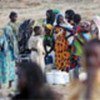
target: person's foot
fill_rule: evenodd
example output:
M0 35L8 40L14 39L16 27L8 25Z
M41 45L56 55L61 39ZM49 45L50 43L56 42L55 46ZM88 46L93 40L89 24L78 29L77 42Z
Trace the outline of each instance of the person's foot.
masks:
M7 88L12 88L13 82L15 81L12 80L10 81L9 82L9 87Z

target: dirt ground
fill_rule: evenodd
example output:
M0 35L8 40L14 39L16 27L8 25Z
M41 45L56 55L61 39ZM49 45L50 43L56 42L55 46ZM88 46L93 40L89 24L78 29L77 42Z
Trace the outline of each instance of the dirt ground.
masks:
M99 0L95 0L93 1L95 2L90 2L94 0L54 0L53 1L52 3L51 0L0 0L0 28L1 30L4 26L9 20L8 21L8 16L11 11L15 11L18 12L18 17L19 15L18 21L21 22L25 19L30 18L35 19L36 21L36 23L40 23L40 22L44 17L45 19L45 14L46 10L51 8L56 9L60 9L64 14L65 10L70 9L74 9L76 12L81 14L82 16L82 18L88 18L86 19L92 18L92 16L96 15L100 15L100 2ZM77 2L74 2L75 1Z
M69 90L69 83L65 85L50 85L50 86L54 92L58 93L57 94L61 99L62 100L67 100L69 92L68 88ZM12 90L7 89L3 89L1 90L0 91L0 100L11 100L11 97L10 99L9 94L13 93L10 91Z

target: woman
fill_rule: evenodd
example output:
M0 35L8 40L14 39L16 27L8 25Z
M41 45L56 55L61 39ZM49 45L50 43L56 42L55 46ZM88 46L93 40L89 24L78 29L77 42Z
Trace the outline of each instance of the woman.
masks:
M68 23L71 25L73 25L73 18L75 14L75 12L71 9L69 9L65 11L65 19L67 20L67 24Z
M73 19L73 29L74 37L73 41L71 45L73 49L72 49L71 53L72 51L72 58L74 59L71 59L71 62L72 64L74 60L75 62L76 63L72 65L71 63L71 66L73 69L74 67L74 73L75 73L74 77L77 78L78 78L78 71L80 66L79 63L79 59L82 53L81 49L83 45L83 41L84 42L80 35L81 34L80 30L80 26L79 25L81 20L81 16L78 14L74 14L73 17L72 21ZM74 66L73 67L73 65L74 65Z
M70 66L70 60L69 62L70 53L68 51L68 41L65 39L66 35L66 30L64 26L65 24L64 19L62 15L58 15L57 20L57 24L54 29L54 33L55 43L55 61L56 59L55 64L57 69L61 70L65 70L69 68Z
M75 49L74 51L75 55L80 56L82 55L83 51L82 52L83 47L91 38L90 29L90 25L89 21L82 21L84 22L79 22L79 24L76 24L74 28L75 28L75 32L74 35L75 33L74 38L73 44Z
M13 36L14 38L13 45L14 43L13 47L14 45L14 51L12 51L14 54L15 58L17 58L19 53L18 46L18 23L17 25L18 14L15 12L11 12L9 16L10 22L8 24L9 27L11 27Z
M44 25L49 24L53 25L55 20L55 15L52 9L50 9L46 11L46 18L44 22Z
M35 63L30 61L23 61L17 64L18 71L17 69L18 81L18 86L19 94L16 94L13 98L12 100L59 100L59 96L54 93L46 84L46 80L45 76L42 72L42 71L39 66Z
M7 75L9 83L9 87L11 87L13 81L15 81L15 76L16 78L15 71L15 56L16 58L15 53L15 49L14 51L15 47L14 49L16 41L16 40L11 27L7 25L4 29L4 33L5 41L4 39L5 49L5 59L6 61L5 62L8 74L7 72Z
M85 81L79 82L80 81L74 82L74 86L73 83L70 88L73 88L72 92L70 91L71 94L69 94L69 99L67 100L99 100L100 98L100 40L96 39L95 39L93 40L92 40L86 44L86 46L84 48L84 57L85 55L84 59L85 58L83 62L84 62L83 66L85 66L85 69L87 73L87 79Z
M33 26L35 22L33 19L28 19L26 20L20 25L19 30L18 37L20 38L18 40L19 52L20 55L26 55L30 54L30 50L28 48L28 41L30 37L32 34L33 30Z

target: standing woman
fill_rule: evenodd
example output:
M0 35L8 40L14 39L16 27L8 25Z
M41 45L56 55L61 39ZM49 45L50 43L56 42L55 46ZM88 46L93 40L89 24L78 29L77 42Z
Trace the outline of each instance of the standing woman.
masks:
M13 43L13 48L12 53L14 53L14 57L17 57L19 53L18 46L18 37L19 39L18 34L18 22L17 24L18 14L16 12L12 11L9 16L10 22L6 25L10 27L11 27L13 38L14 38Z
M83 22L85 23L82 22L81 24L81 15L79 14L75 14L73 18L74 26L73 30L75 31L74 34L74 39L72 44L73 48L74 48L72 52L73 52L73 56L77 58L76 61L76 65L74 67L74 78L79 78L79 74L80 64L81 57L83 53L83 47L87 42L90 38L89 36L86 40L86 38L87 36L89 32L89 27L91 26L87 23L89 22ZM86 37L84 37L85 35Z
M14 53L12 52L13 48L14 37L13 36L11 27L9 27L8 25L4 28L4 32L2 36L0 36L0 80L1 86L2 84L5 88L9 87L10 88L12 84L12 83L15 79L15 64L14 57Z
M4 30L4 34L5 40L4 42L6 43L5 46L6 44L5 51L5 68L7 72L8 73L5 73L7 77L8 85L9 83L9 89L12 85L12 82L15 81L15 62L14 51L13 53L14 49L14 43L13 45L14 41L14 36L13 35L12 28L10 26L6 26Z
M70 60L69 62L70 53L68 51L68 41L65 39L66 35L66 29L64 27L65 24L64 19L62 15L58 15L57 20L57 24L54 29L54 33L55 43L55 61L56 59L55 64L57 69L61 70L65 70L70 67Z
M4 31L4 35L3 33L4 37L4 51L5 49L4 55L5 53L4 58L5 59L4 66L4 71L3 69L4 73L3 73L5 77L5 83L9 85L8 87L11 88L12 86L12 84L15 80L15 60L18 55L18 51L17 40L17 29L15 28L17 19L17 13L13 12L11 12L9 18L10 18L10 22L5 26Z

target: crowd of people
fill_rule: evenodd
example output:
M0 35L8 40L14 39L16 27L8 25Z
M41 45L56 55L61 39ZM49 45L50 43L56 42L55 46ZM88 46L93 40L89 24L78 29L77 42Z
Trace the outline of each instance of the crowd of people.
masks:
M100 92L100 88L99 84L100 84L99 74L100 66L99 68L100 62L100 50L99 52L100 44L100 18L99 16L95 16L90 20L83 20L81 15L75 12L74 10L70 9L65 11L65 14L63 14L57 9L50 9L46 11L46 17L47 18L43 19L42 26L38 25L35 25L36 20L32 19L27 19L22 23L19 26L17 23L18 14L15 12L11 12L9 16L10 22L7 24L3 30L3 34L0 37L0 88L4 87L11 88L13 84L17 79L18 81L18 85L20 93L14 97L13 96L13 100L21 100L25 99L29 100L33 98L33 99L40 100L40 99L45 100L58 100L60 99L59 95L55 93L46 86L45 87L46 81L45 73L47 70L47 65L52 63L54 67L51 67L51 71L53 69L69 72L68 73L73 70L74 79L78 80L79 78L80 69L84 66L86 66L84 68L87 73L87 80L84 81L86 82L81 82L77 81L76 85L70 93L72 94L70 95L69 96L69 100L99 100L95 98L98 97ZM93 90L97 90L96 94L95 92L90 92ZM93 88L98 85L98 88ZM81 88L82 89L84 90L80 92ZM96 80L93 83L92 80ZM72 92L76 90L78 92ZM84 60L83 58L84 55ZM85 63L83 64L80 63ZM30 88L35 88L33 89Z

